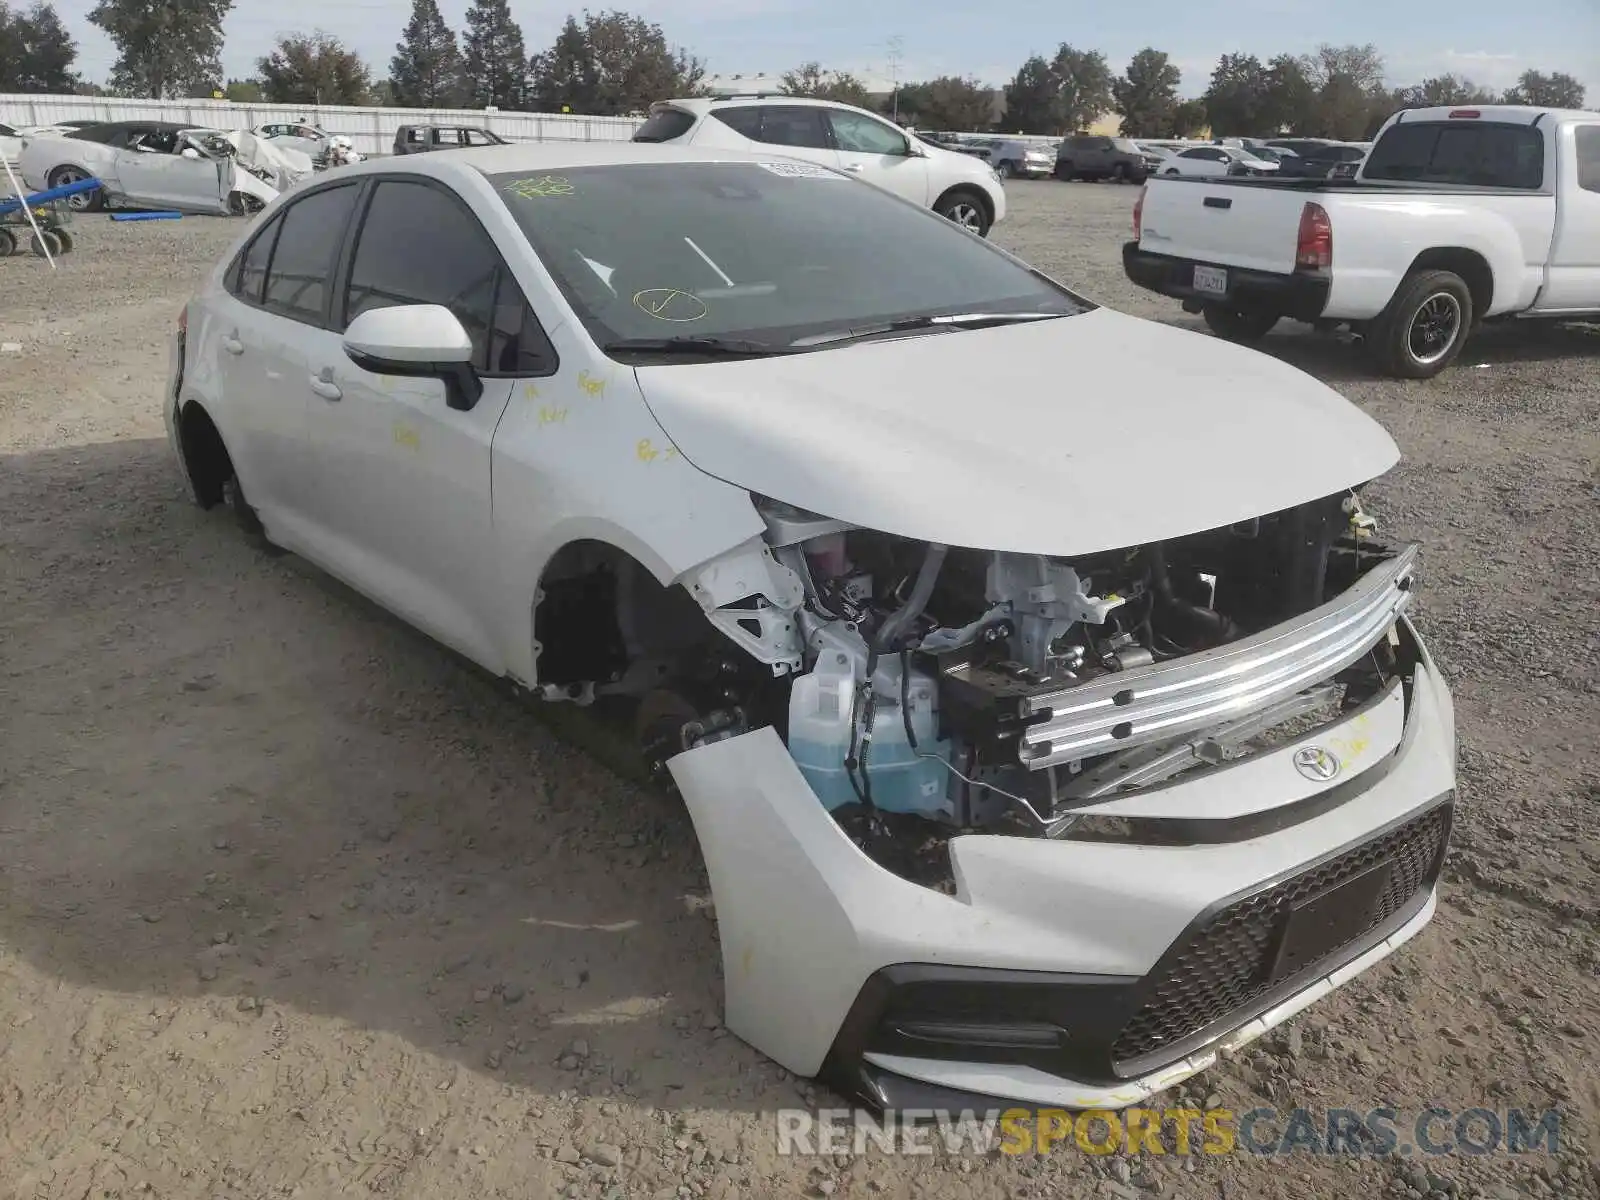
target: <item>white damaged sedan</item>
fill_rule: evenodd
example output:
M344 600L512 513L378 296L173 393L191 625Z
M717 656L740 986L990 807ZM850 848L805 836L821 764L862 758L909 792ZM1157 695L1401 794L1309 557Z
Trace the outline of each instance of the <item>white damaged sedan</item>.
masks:
M172 442L200 506L230 501L252 535L302 555L483 667L541 696L628 723L641 757L672 780L691 814L715 894L729 1028L786 1067L879 1107L1128 1106L1205 1068L1390 954L1430 920L1453 813L1456 744L1448 690L1408 618L1418 550L1380 541L1356 491L1399 459L1390 436L1326 385L1256 351L1103 309L929 211L827 168L753 153L633 144L503 146L364 163L300 186L270 205L184 309L165 406ZM1061 360L1144 362L1137 388L1087 371L1060 384Z

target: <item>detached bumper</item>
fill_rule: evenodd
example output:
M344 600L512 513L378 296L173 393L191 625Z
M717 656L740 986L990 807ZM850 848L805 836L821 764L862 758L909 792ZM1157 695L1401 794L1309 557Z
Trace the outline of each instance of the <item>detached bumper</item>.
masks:
M968 835L948 843L956 895L935 892L892 875L864 855L822 808L770 727L695 749L668 763L694 820L715 895L724 964L726 1022L732 1031L798 1075L821 1075L844 1093L876 1106L927 1107L964 1097L1039 1106L1124 1108L1203 1069L1381 959L1427 924L1450 831L1455 777L1454 724L1449 695L1421 647L1407 696L1236 766L1090 806L1083 813L1184 822L1183 845ZM1294 756L1309 743L1337 748L1348 768L1309 796Z
M1123 259L1126 276L1139 287L1190 303L1221 305L1243 312L1267 313L1309 323L1320 318L1327 304L1332 279L1325 274L1307 273L1279 274L1142 251L1137 240L1123 245ZM1228 285L1225 294L1197 291L1193 285L1195 267L1213 267L1227 272Z

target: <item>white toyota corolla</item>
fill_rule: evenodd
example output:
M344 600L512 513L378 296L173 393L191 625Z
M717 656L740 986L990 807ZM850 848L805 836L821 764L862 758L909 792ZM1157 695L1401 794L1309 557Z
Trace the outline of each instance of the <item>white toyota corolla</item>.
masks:
M730 1029L787 1067L878 1106L1127 1106L1203 1068L1374 964L1428 923L1451 825L1456 745L1449 693L1406 615L1416 575L1416 547L1381 543L1354 490L1398 461L1381 427L1312 377L1253 350L1103 309L930 211L817 164L695 147L578 144L499 147L364 163L295 189L268 206L183 312L165 406L173 442L200 506L230 501L252 535L302 555L485 668L541 695L630 722L642 756L670 776L690 811L715 893ZM1062 381L1059 363L1143 362L1138 384L1089 368Z

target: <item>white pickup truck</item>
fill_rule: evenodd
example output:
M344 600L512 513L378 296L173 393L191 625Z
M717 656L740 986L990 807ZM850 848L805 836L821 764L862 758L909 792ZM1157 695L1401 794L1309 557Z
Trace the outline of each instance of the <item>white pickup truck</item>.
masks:
M1378 367L1399 378L1429 378L1452 363L1477 323L1497 319L1572 319L1600 313L1600 113L1512 106L1405 110L1388 119L1356 177L1349 181L1160 177L1149 180L1134 210L1135 239L1124 246L1124 271L1138 285L1181 300L1220 336L1243 342L1258 340L1285 317L1327 328L1347 326L1361 335Z

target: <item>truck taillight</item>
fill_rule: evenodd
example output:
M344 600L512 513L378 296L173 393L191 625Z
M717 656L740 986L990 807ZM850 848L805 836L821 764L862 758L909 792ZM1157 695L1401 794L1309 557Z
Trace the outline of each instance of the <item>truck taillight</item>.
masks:
M1296 268L1307 270L1325 270L1331 268L1333 247L1332 230L1327 211L1319 204L1309 201L1303 207L1298 230L1296 253Z
M1142 211L1147 189L1147 184L1141 188L1133 209L1133 237L1136 242L1142 237Z

